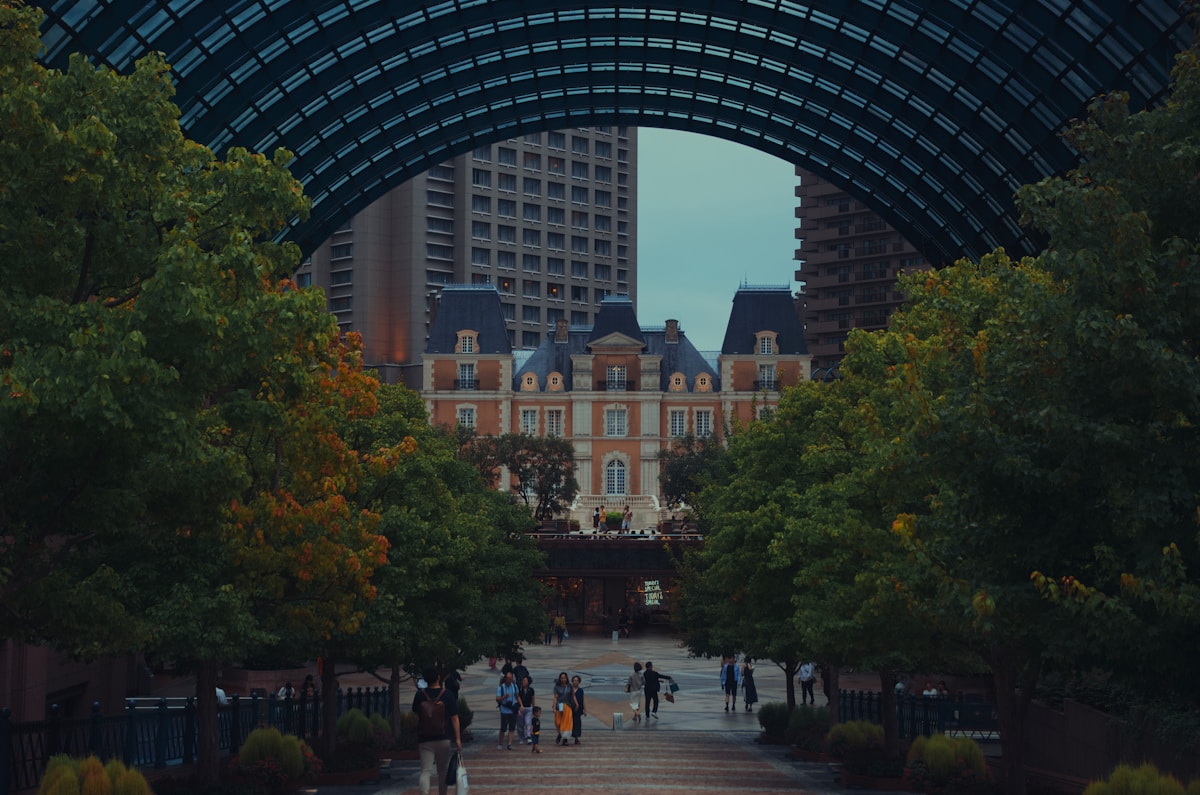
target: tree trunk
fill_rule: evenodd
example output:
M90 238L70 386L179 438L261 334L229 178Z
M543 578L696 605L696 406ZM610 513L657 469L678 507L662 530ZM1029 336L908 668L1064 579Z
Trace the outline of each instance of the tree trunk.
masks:
M218 734L216 689L218 662L211 660L199 662L196 674L197 765L196 770L197 787L202 791L215 791L219 785L220 773L219 743Z
M389 682L389 700L393 737L398 740L401 738L404 713L401 712L400 687L401 677L401 668L399 663L394 663L391 667L391 672Z
M833 664L822 664L821 669L823 688L827 699L831 726L841 722L840 713L840 700L839 696L840 688L840 671L838 666Z
M787 660L782 665L785 675L786 683L786 701L789 712L795 709L796 705L795 694L795 679L799 665L798 661L792 660Z
M322 735L319 743L322 758L328 763L334 759L336 744L337 700L337 683L334 670L335 664L331 658L326 657L322 659L321 677L323 698L322 703Z
M1031 701L1037 674L1027 669L1023 677L1019 666L1008 660L990 661L996 693L996 704L1000 730L1000 743L1006 778L1004 789L1008 795L1026 795L1026 782L1024 766L1025 748L1024 732L1029 705Z
M898 717L896 706L895 675L891 670L881 669L879 673L881 688L881 714L884 731L884 747L885 755L890 758L898 757L900 752Z

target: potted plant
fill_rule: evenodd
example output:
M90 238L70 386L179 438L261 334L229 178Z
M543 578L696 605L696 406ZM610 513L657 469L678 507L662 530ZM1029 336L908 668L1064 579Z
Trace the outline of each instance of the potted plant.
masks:
M980 793L990 791L993 783L981 750L975 741L966 737L949 738L943 735L915 738L909 750L904 775L914 789L931 793Z
M789 718L789 712L787 704L782 702L767 702L760 705L757 715L762 731L760 735L760 742L767 744L782 744L786 742L786 735Z

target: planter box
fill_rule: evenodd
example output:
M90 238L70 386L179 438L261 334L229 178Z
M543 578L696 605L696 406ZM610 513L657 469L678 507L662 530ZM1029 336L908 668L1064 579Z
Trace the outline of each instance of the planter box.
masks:
M378 766L361 770L332 772L323 772L317 775L315 783L319 786L350 786L367 783L377 783L381 781L381 772Z
M900 791L904 792L913 791L911 785L901 777L879 777L849 772L843 767L840 773L842 787L880 791Z
M797 747L793 747L793 754L797 759L808 762L821 763L833 763L835 760L823 751L815 751L807 750Z

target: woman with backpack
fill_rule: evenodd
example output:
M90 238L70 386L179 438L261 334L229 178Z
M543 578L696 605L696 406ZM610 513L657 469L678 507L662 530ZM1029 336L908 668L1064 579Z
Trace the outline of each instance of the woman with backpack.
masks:
M411 709L418 715L418 746L421 764L419 787L420 795L430 795L430 778L436 771L439 795L448 795L447 774L451 758L452 745L461 754L462 744L456 696L442 685L442 674L437 668L429 667L422 672L426 686L416 692Z

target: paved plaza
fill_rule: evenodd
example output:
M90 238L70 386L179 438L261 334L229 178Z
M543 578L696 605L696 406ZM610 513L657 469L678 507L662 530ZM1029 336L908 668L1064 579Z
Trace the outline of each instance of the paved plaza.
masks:
M693 659L673 638L657 634L616 641L597 635L570 638L561 645L530 646L525 653L539 704L549 704L548 691L559 671L582 676L587 708L581 746L555 746L552 718L543 715L542 754L532 755L528 746L515 746L512 751L496 749L499 720L493 697L500 672L489 670L485 660L466 670L461 692L474 710L473 739L464 750L472 793L552 792L561 795L592 793L652 793L667 795L690 793L819 793L841 790L829 765L797 762L785 747L759 745L757 716L744 710L739 693L738 710L726 713L719 681L719 660ZM635 724L627 720L631 712L623 687L634 662L650 660L660 672L673 676L681 687L674 704L663 702L657 719ZM406 795L417 793L417 762L395 762L382 785L352 788L355 793L382 792ZM786 683L782 671L770 662L755 667L760 702L784 700ZM340 795L329 788L321 788L321 795ZM623 717L614 730L614 712Z

